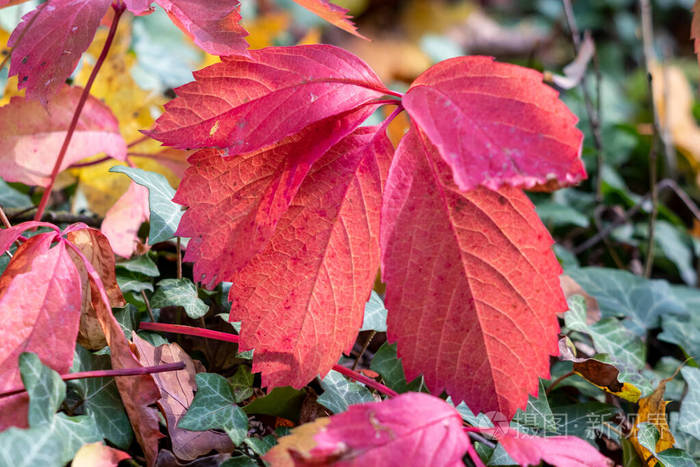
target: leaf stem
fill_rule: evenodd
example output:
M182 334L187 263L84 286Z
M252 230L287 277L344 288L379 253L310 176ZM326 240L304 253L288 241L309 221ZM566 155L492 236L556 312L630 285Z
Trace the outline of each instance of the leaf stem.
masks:
M81 95L57 158L50 177L50 181L43 194L36 213L35 218L37 221L41 219L48 203L54 185L69 145L76 128L80 115L89 96L92 85L108 53L116 33L119 20L126 8L122 1L112 5L114 12L113 20L107 37L105 43L86 84Z
M239 336L235 334L181 325L162 323L158 323L140 322L139 328L146 330L157 331L196 336L234 343L239 343ZM376 390L391 397L396 397L398 393L384 385L374 380L359 373L342 366L335 364L332 369L350 378L363 383Z
M596 151L596 201L600 202L602 199L602 175L604 160L602 139L600 131L600 105L599 107L600 93L599 89L600 83L600 75L596 72L598 94L597 98L597 111L594 107L588 90L587 77L587 72L584 71L580 84L584 100L585 107L593 137L594 146ZM581 38L574 14L571 0L562 0L566 19L570 32L575 53L578 54L581 44Z
M397 392L378 382L373 379L363 375L357 372L337 364L332 367L332 369L350 378L363 383L368 386L390 397L394 397L399 396Z
M181 239L178 235L176 238L177 261L177 279L182 279L182 266Z
M552 382L546 390L546 395L549 396L549 395L561 381L575 374L573 371L571 371L567 373L562 375Z
M62 380L67 381L78 379L108 377L132 376L157 373L181 370L185 368L185 362L176 362L154 366L103 370L97 370L72 373L60 375ZM12 396L26 391L25 387L17 387L0 393L0 398Z
M127 148L130 148L137 145L142 143L150 139L152 139L148 136L145 135L127 144Z
M108 155L101 158L91 161L80 163L76 163L69 166L68 168L74 169L77 168L82 168L91 166L96 165L109 160L113 158L112 157Z

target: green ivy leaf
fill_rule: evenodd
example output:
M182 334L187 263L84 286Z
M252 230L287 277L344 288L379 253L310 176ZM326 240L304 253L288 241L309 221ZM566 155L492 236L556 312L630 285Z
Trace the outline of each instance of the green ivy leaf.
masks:
M235 445L239 445L247 436L248 426L248 419L245 413L237 406L229 383L223 376L211 373L198 373L196 377L197 391L194 399L188 410L178 423L179 428L195 431L206 431L212 429L224 429Z
M62 413L55 413L62 403L66 393L66 385L61 379L58 373L42 364L36 354L22 353L19 359L20 372L30 399L29 408L29 418L30 428L25 430L12 428L0 433L0 466L62 466L72 459L79 448L84 444L100 441L102 438L93 418L88 415L69 417Z
M675 448L671 448L656 454L655 457L666 467L697 467L697 465L691 456L683 450Z
M122 173L130 177L134 182L149 189L150 225L148 244L152 245L156 243L168 240L173 237L183 213L180 206L172 201L175 191L169 184L167 180L163 175L153 172L146 171L141 169L122 166L115 166L110 169L110 172Z
M573 225L580 227L587 228L590 223L588 217L572 207L552 201L544 201L536 204L536 211L543 223L547 226L556 227Z
M265 396L254 400L242 409L249 414L261 414L281 417L298 423L301 406L305 397L305 393L288 386L275 388Z
M247 365L239 365L233 376L229 379L233 392L235 401L239 403L251 397L254 392L253 388L254 376Z
M626 325L639 336L646 336L647 330L659 326L659 317L671 314L686 315L687 311L682 303L677 300L668 283L662 280L648 280L625 271L593 267L587 268L574 268L566 271L583 289L597 300L603 317L627 317Z
M373 290L368 301L365 306L363 323L360 331L366 331L373 330L379 332L386 332L387 326L386 327L387 311L382 300L378 294Z
M536 432L532 434L545 435L553 435L558 434L558 428L547 398L546 389L543 384L541 379L539 385L538 397L536 398L529 396L525 412L519 409L512 420L511 425L523 432L523 428L528 428Z
M662 317L662 332L656 337L660 340L672 343L677 345L683 349L687 355L695 359L700 358L700 314L694 313L688 318L671 315Z
M700 440L700 419L698 415L700 414L700 368L685 367L681 369L681 374L687 383L688 391L682 403L680 411L680 416L678 424L679 429L693 436Z
M110 377L102 377L100 378L88 378L73 380L68 383L79 395L83 402L80 406L84 411L94 419L98 430L105 438L121 449L127 449L133 440L133 430L123 406L114 378ZM80 346L77 346L71 371L78 372L111 369L110 357L106 356L97 356Z
M142 291L148 291L153 292L154 288L150 278L141 274L131 271L125 271L117 269L116 277L119 287L123 294L130 292L140 293Z
M321 385L324 391L318 398L317 402L329 409L334 413L338 413L346 411L350 405L368 402L374 402L374 398L367 388L357 383L348 381L343 375L336 371L332 370L321 380Z
M657 442L659 441L660 435L657 428L651 423L643 422L645 423L640 423L637 427L638 430L637 435L637 439L640 445L645 448L651 452L655 454Z
M0 179L0 206L6 209L11 208L21 209L34 206L30 197L16 190L6 183L4 180Z
M116 269L128 271L150 277L158 277L160 273L156 264L147 254L141 256L135 257L127 261L124 261L116 264Z
M396 344L390 344L385 342L378 350L374 356L370 364L370 369L380 374L388 387L400 393L411 391L420 391L422 384L422 377L419 376L410 383L407 384L403 367L397 356Z
M208 312L209 308L198 296L196 287L189 279L183 278L181 279L166 279L162 280L157 283L157 288L150 301L152 307L156 308L160 308L168 306L179 306L183 307L188 317L192 319L197 319L203 317Z
M57 372L43 365L36 354L26 352L19 355L19 367L22 379L30 399L28 415L29 426L35 426L45 423L50 423L66 396L66 386Z

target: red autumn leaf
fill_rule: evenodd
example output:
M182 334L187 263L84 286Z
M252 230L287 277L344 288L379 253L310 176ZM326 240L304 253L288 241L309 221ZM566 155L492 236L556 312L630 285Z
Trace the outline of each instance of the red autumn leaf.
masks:
M157 121L149 135L167 145L179 148L209 147L228 148L231 155L254 151L284 138L301 130L310 124L356 108L389 92L370 68L356 56L342 49L326 45L293 46L250 51L251 58L236 56L224 58L223 62L212 65L194 73L195 81L175 89L177 98L166 104L166 111Z
M273 146L255 153L235 156L229 160L222 160L221 151L206 148L189 158L190 164L174 198L175 202L188 206L176 234L185 237L191 237L184 260L194 262L194 278L210 287L223 280L228 280L267 244L277 223L288 207L313 163L373 112L373 105L339 118L327 119L313 125ZM223 217L228 222L220 222Z
M317 445L310 450L298 451L283 438L280 442L281 448L273 448L264 458L274 466L285 465L285 461L291 457L296 465L320 465L357 466L379 465L386 466L421 465L434 467L463 465L462 458L467 450L469 441L462 428L462 419L455 409L438 398L423 393L407 393L386 401L351 405L347 411L330 417L330 421L316 433L304 433L308 436L312 435ZM289 437L295 436L294 430Z
M81 298L80 279L76 268L66 249L65 243L60 241L52 248L51 243L57 239L57 234L53 232L33 236L18 248L4 273L0 277L0 320L3 324L3 338L0 342L0 392L22 385L18 365L19 354L23 352L35 352L43 363L60 373L65 373L70 369L73 359L74 346L80 320ZM26 393L0 399L0 432L10 426L27 426L27 398ZM11 229L1 231L9 238L8 230L16 231L17 235L30 226L22 224Z
M333 4L326 0L293 0L298 4L304 7L335 26L359 37L366 39L363 35L359 34L355 25L350 21L350 17L347 15L348 10Z
M0 172L5 181L19 182L31 185L48 186L50 179L50 174L65 137L76 106L82 92L82 88L65 86L58 94L50 99L46 107L35 101L22 97L13 97L10 103L0 108L0 145L4 148L0 155ZM86 102L62 165L61 170L84 158L104 152L119 160L126 159L126 145L119 131L118 122L109 108L91 95Z
M484 431L495 436L506 451L517 463L524 466L531 465L538 465L543 462L560 467L609 467L613 465L612 461L603 455L590 444L582 439L572 436L539 437L523 433L505 426L498 428Z
M575 126L577 118L558 98L555 90L542 83L542 75L536 71L513 65L495 62L490 57L460 57L441 62L429 69L416 79L403 98L403 104L411 117L437 148L442 157L451 168L456 184L463 190L469 190L481 185L496 189L504 184L525 188L546 184L554 178L561 186L574 184L587 177L580 157L583 135Z
M313 166L286 213L282 217L267 247L233 278L229 297L232 302L231 319L242 321L240 349L255 349L253 372L262 372L262 386L304 386L318 374L325 375L337 361L343 351L349 351L357 335L379 263L378 236L381 196L380 169L386 164L378 160L390 158L391 146L381 128L360 128L336 145Z
M157 403L166 421L173 452L180 460L193 460L213 450L224 452L233 452L234 446L229 436L224 433L211 430L207 431L192 431L176 427L179 421L183 417L193 401L196 388L195 378L196 374L195 363L189 355L176 343L165 344L155 347L134 333L133 340L134 345L138 351L140 362L146 366L153 366L170 363L185 362L185 368L181 370L154 374L153 377L160 390L162 396Z
M174 23L200 47L207 52L214 55L227 55L240 54L247 55L248 45L244 38L248 34L239 23L241 19L239 8L240 4L238 0L157 0L158 4L166 11Z
M77 264L78 268L84 270L87 274L90 285L92 306L101 325L110 350L111 361L113 369L134 368L142 367L111 310L110 301L100 274L104 267L105 257L112 254L108 249L108 241L99 231L80 224L76 224L63 231L68 233L72 232L71 240L75 244L67 242L80 257L81 261ZM135 437L143 450L149 467L154 465L158 450L158 440L163 436L159 429L157 412L152 406L162 397L151 374L114 377L123 403L134 430ZM94 252L100 248L101 252Z
M31 99L38 99L45 104L50 96L59 91L76 66L82 53L88 48L94 36L101 19L105 14L111 2L110 0L50 0L25 15L8 40L8 46L13 48L9 76L18 76L18 89L26 89L26 96Z
M505 186L497 191L481 188L464 193L454 184L449 168L423 133L413 126L399 144L386 185L382 210L381 242L383 278L387 285L385 303L388 310L388 339L396 343L409 381L422 373L431 392L438 395L445 389L457 403L463 400L476 412L499 411L509 418L526 403L528 393L537 393L538 376L549 377L549 356L558 354L556 313L566 310L567 306L559 285L560 266L551 251L552 239L536 215L533 205L519 189Z
M138 231L142 223L149 219L148 189L132 182L127 191L107 212L101 226L101 231L108 239L112 249L117 255L127 258L131 257L137 246Z

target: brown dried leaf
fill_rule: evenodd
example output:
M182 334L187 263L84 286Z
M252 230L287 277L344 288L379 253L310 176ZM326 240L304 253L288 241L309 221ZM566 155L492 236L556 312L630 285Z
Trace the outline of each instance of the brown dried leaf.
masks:
M108 241L104 236L94 234L91 229L83 229L68 233L66 237L73 244L78 247L95 268L99 274L110 302L110 307L123 307L125 302L116 281L115 264L115 258ZM108 344L105 337L95 309L92 304L93 298L90 290L87 271L82 265L81 261L73 251L69 250L80 274L83 289L80 324L77 343L90 350L99 350Z
M87 268L81 261L77 264L78 269L84 268L88 269L92 305L110 349L112 367L115 369L143 367L134 353L119 324L113 316L108 297L102 286L98 273L105 264L100 258L104 255L114 255L105 236L95 229L86 228L76 231L73 239L86 258L95 260L90 262L91 268ZM158 450L158 440L164 436L160 433L156 408L150 407L162 397L151 374L145 375L114 377L123 403L137 439L144 452L148 466L154 466ZM106 249L100 253L93 253L93 249Z
M194 399L196 366L190 356L176 343L166 344L155 347L134 333L133 340L134 344L138 350L140 362L146 366L152 366L170 363L185 362L185 369L177 371L153 374L154 379L160 390L162 396L158 404L166 420L172 444L172 451L180 460L192 460L213 450L221 452L232 452L235 448L230 438L225 434L212 431L193 431L177 428L180 418L184 415Z

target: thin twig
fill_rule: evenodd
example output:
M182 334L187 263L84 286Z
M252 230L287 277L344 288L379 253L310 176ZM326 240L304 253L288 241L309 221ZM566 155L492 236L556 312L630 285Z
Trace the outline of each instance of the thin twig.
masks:
M563 375L562 375L552 382L546 390L546 395L549 396L551 392L555 389L558 384L565 379L576 374L572 371L571 371L567 373Z
M600 115L594 108L591 97L588 91L587 77L587 73L584 72L581 79L581 87L585 106L594 142L594 146L596 150L597 171L596 190L596 201L602 201L602 173L604 160L602 138L600 132ZM581 44L581 38L574 14L571 0L562 0L566 19L571 35L575 53L578 54ZM600 81L597 85L598 93L596 107L600 110ZM596 78L600 80L600 75L596 72Z
M9 229L13 227L1 206L0 207L0 219L5 227L5 228Z
M114 14L113 20L107 37L105 43L86 84L81 95L57 158L53 167L48 186L46 186L37 210L35 217L37 221L41 219L48 203L57 176L60 170L68 148L85 104L90 94L90 90L98 73L102 66L108 53L116 33L119 20L126 7L121 1L117 4L113 4Z
M615 220L602 229L595 235L573 249L571 252L577 255L589 249L605 238L615 228L628 222L630 218L639 212L643 206L651 197L651 191L643 196L641 200L624 213L621 218ZM664 179L657 184L657 194L667 189L672 189L691 212L696 219L700 222L700 209L687 194L678 185L673 179Z
M376 331L372 330L370 334L366 340L359 354L353 364L351 368L352 370L356 369L362 357L366 351L372 340L375 336L376 335Z
M13 227L12 226L4 211L0 205L0 219L5 227L5 228L9 229ZM13 256L9 249L9 247L4 253L5 254L10 258L14 257Z
M142 143L150 139L152 139L148 136L145 135L127 144L127 148L130 148L137 145Z
M141 290L141 295L145 303L148 313L150 317L153 322L156 322L150 303L145 293L145 290Z
M177 279L182 279L182 264L181 243L181 239L178 235L176 238L177 261Z
M132 376L182 370L186 367L184 362L176 362L156 366L129 368L104 370L97 370L72 373L61 375L62 381L68 381L78 379L106 377L111 377ZM12 396L26 391L25 387L17 387L0 393L0 398Z
M62 212L46 211L42 216L40 220L46 222L50 222L56 224L64 224L83 223L92 227L99 227L102 222L102 218L95 216L76 215L69 212ZM34 220L36 215L33 212L35 208L32 208L18 213L8 212L10 218L13 222L18 223Z
M651 68L654 58L653 41L653 29L651 5L649 0L639 0L639 5L641 20L641 30L643 45L643 56L648 79L650 102L653 113L653 132L652 141L649 154L649 180L651 191L651 195L652 209L649 218L647 255L644 272L644 277L650 277L653 265L655 224L658 213L657 163L657 147L660 130L659 114L654 97Z
M112 159L112 157L108 155L101 158L94 160L86 162L80 163L76 163L69 166L70 169L83 168L96 165L110 160Z
M157 331L196 336L234 343L239 343L239 336L229 333L198 328L188 326L151 322L140 322L139 328L146 330ZM346 376L363 383L370 387L391 397L396 397L398 393L384 385L372 379L345 367L335 364L332 369Z

